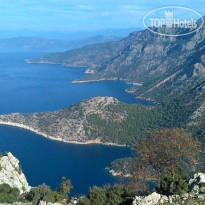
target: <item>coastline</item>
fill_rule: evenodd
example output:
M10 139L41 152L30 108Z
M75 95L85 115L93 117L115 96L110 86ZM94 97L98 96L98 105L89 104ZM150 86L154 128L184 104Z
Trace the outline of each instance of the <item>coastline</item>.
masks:
M10 122L0 121L0 125L4 125L9 126L21 128L32 132L36 134L41 135L41 136L54 141L58 141L66 143L74 144L85 145L97 144L102 145L113 146L122 147L126 147L129 145L121 145L114 143L107 143L101 142L99 138L98 138L94 140L90 140L83 142L73 141L65 140L61 138L57 138L53 136L50 136L44 133L30 127L19 123Z
M109 174L115 177L118 177L129 178L133 176L130 174L125 174L121 171L117 171L113 169L110 169L110 167L107 167L104 169L108 170Z
M115 78L110 78L112 79L106 78L97 79L89 80L76 80L72 81L73 84L82 83L96 82L105 81L119 81L117 80L122 81L128 85L138 86L142 86L144 84L140 83L130 82L123 79L118 79L117 77ZM127 90L126 92L128 92Z
M96 82L105 81L118 81L116 80L124 81L126 84L136 86L141 86L144 84L142 83L126 81L128 80L120 78L119 80L116 76L115 78L110 78L112 79L106 78L97 79L89 80L75 80L70 83L74 83L72 84L83 83ZM88 66L75 65L71 65L60 63L56 63L48 61L36 61L36 62L29 59L25 59L26 63L31 64L47 64L60 65L64 67L82 68L86 68ZM86 71L83 73L88 74L94 74L91 72L86 72Z
M101 78L103 79L93 80L76 80L72 81L73 84L82 83L96 82L105 81L116 81L119 79L115 78L111 79Z
M30 59L26 59L25 62L28 64L44 64L57 65L61 65L63 67L78 68L86 68L86 66L76 65L70 65L61 63L57 63L50 61L42 61L44 60L40 61L35 61Z

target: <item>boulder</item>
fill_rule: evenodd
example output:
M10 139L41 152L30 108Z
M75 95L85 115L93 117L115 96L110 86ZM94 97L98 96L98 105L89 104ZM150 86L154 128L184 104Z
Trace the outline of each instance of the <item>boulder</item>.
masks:
M203 173L197 173L195 174L193 179L190 179L188 184L190 192L193 192L198 194L199 193L205 193L205 174Z
M153 193L145 197L142 197L136 196L134 200L132 205L155 205L160 202L161 196L161 195L155 192L153 192Z

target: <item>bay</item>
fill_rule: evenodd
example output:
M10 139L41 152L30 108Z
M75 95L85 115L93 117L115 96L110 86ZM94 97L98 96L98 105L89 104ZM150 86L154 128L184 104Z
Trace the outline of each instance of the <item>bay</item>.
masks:
M74 84L70 82L74 81L84 76L84 68L73 68L63 67L59 65L35 64L27 64L24 60L40 56L43 53L0 53L0 114L4 114L16 112L30 113L33 112L52 111L67 107L86 98L97 96L112 96L123 102L130 103L141 103L146 104L146 102L135 99L133 95L126 93L125 90L129 85L119 81L109 81ZM102 186L102 185L116 182L116 178L112 177L105 168L114 160L118 158L131 156L131 152L129 148L99 145L80 145L63 143L49 140L40 136L23 129L7 126L0 126L0 152L10 151L20 160L22 167L30 185L34 186L45 183L55 189L60 182L62 176L69 178L74 187L72 194L82 193L86 194L91 186L95 185Z

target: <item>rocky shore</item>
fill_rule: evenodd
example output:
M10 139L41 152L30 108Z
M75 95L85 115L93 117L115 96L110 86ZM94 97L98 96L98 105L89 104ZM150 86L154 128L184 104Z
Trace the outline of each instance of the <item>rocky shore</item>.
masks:
M102 79L98 79L94 80L96 79L92 80L77 80L71 82L73 83L85 83L94 82L107 81L115 81L119 79L115 78L109 79L103 78Z
M27 130L28 130L35 133L36 134L40 135L51 140L64 142L65 143L78 144L82 145L97 144L112 146L126 147L128 145L121 145L114 143L105 143L100 141L100 139L92 140L88 140L84 142L74 141L65 140L62 138L57 138L52 136L48 136L48 135L44 133L27 126L19 123L7 122L0 121L0 125L5 125L21 128Z
M15 113L0 115L0 124L13 126L25 129L50 139L68 143L83 144L99 144L117 146L128 146L132 144L134 140L127 128L130 124L138 124L138 122L141 128L136 127L136 132L133 131L133 134L143 132L140 130L146 129L146 127L141 125L147 122L147 116L140 113L145 113L148 115L152 114L148 107L137 105L121 103L116 98L110 97L93 97L72 105L70 107L55 111L51 111L31 113ZM136 116L131 122L127 119L134 114ZM115 131L111 125L115 125ZM118 130L122 130L122 132L118 133Z

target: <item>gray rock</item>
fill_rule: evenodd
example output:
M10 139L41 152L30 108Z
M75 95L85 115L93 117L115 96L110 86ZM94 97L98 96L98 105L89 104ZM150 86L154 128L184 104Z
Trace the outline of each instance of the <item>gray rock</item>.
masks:
M60 203L53 203L44 201L41 201L40 200L39 205L63 205Z
M200 192L204 193L205 191L205 174L203 173L196 173L194 176L194 178L189 180L188 187L189 185L190 192L198 193L202 193Z
M25 176L21 170L21 169L19 165L19 160L16 158L10 153L7 154L7 155L0 158L0 184L7 184L12 187L14 188L18 188L20 190L20 194L22 194L30 191L31 187L29 186Z
M132 205L154 205L158 204L159 200L160 202L161 196L161 195L155 192L145 197L142 197L136 196L134 200Z

